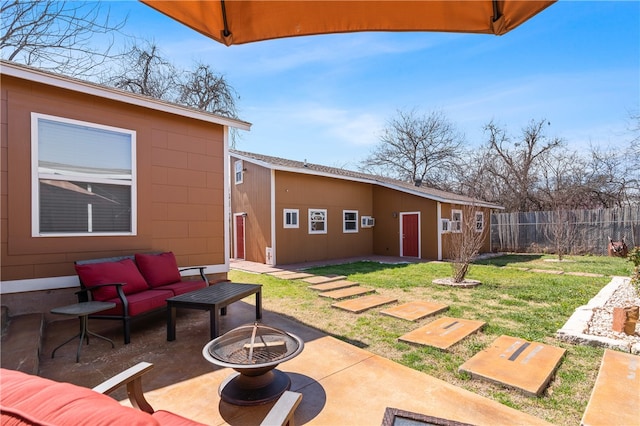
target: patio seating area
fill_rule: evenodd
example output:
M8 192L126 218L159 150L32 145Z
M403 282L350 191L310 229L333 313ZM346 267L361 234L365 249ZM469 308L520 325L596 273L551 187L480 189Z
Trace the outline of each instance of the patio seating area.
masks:
M389 360L269 310L268 303L264 308L261 323L298 335L304 342L304 350L297 356L279 365L278 369L287 374L291 381L291 390L302 394L303 398L295 413L295 424L314 424L377 425L385 421L390 424L389 416L398 413L435 424L442 418L443 424L550 424L543 420ZM228 381L234 370L211 364L202 355L203 348L210 340L210 317L208 311L178 310L176 341L167 341L166 312L158 311L140 319L132 331L132 344L120 344L121 328L116 324L101 321L91 322L92 330L119 343L112 349L110 344L95 338L83 346L81 362L76 362L76 349L73 344L61 347L52 359L51 352L65 339L77 332L77 319L59 320L48 323L45 329L37 367L38 376L91 388L120 372L140 362L151 362L156 367L144 376L143 389L146 398L155 409L168 411L201 423L213 425L258 425L274 406L274 402L253 406L241 406L225 402L218 393L220 385ZM220 317L220 334L255 321L256 309L252 296L228 306L228 315ZM269 273L268 266L255 264L232 262L232 267L258 273ZM111 395L125 405L130 405L123 389ZM598 407L599 400L593 397L589 407ZM531 360L533 355L523 352L521 358ZM628 385L638 386L635 378ZM395 259L377 259L392 263ZM635 358L621 362L637 362ZM291 265L291 270L303 267ZM604 389L608 385L603 375Z
M317 424L374 425L381 424L387 407L472 424L549 424L541 420L398 364L271 312L265 307L262 323L297 334L305 341L305 348L299 356L277 367L290 376L292 384L291 390L302 393L303 398L295 413L295 424ZM52 360L50 353L60 339L75 332L77 321L57 321L48 325L40 358L39 376L69 382L91 388L119 372L141 361L152 362L156 367L146 375L143 384L146 399L154 408L169 411L196 421L211 425L236 424L259 424L274 404L247 407L228 404L220 399L217 388L234 370L217 367L203 359L202 349L209 340L209 317L207 312L186 310L179 312L177 340L167 342L165 324L161 317L150 316L148 321L139 322L132 331L132 343L128 345L118 344L115 349L94 339L84 347L81 362L75 363L75 347L61 348ZM222 318L220 326L223 332L252 321L255 314L254 306L243 301L229 306L228 315ZM96 322L98 333L116 339L121 330L116 326ZM112 394L126 405L126 395L123 391Z

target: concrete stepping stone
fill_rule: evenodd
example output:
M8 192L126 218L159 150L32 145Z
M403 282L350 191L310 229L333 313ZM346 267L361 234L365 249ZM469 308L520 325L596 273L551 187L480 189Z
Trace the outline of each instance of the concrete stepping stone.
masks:
M376 294L348 300L332 304L331 306L337 308L349 311L355 313L360 313L369 309L387 304L396 302L397 299L381 295Z
M640 356L607 349L606 348L594 387L580 425L588 426L597 425L625 425L640 424Z
M442 317L426 325L401 336L398 340L410 343L435 347L441 349L446 350L463 339L481 329L486 323L482 321L471 320L448 317Z
M581 272L565 272L566 275L578 276L583 277L604 277L604 274L593 273Z
M319 296L333 299L338 300L346 298L355 296L359 296L375 292L375 290L373 289L357 286L319 293Z
M566 351L564 349L536 342L530 342L524 339L503 335L498 338L486 349L478 353L459 367L459 371L469 373L475 378L480 378L520 390L530 396L539 396L547 386L560 363Z
M450 306L434 302L422 301L414 301L403 304L380 311L381 314L387 315L401 319L412 321L416 321L426 317L440 313L447 310Z
M322 284L340 280L344 280L348 277L341 275L328 275L326 276L314 276L303 279L304 282L311 284Z
M313 276L312 274L296 271L281 271L283 272L279 272L269 273L268 275L283 279L292 280L306 278Z
M542 273L558 275L564 274L564 271L560 270L556 270L540 269L530 269L529 272Z
M335 281L322 284L313 285L308 287L309 289L323 292L326 291L336 290L344 288L351 287L359 285L359 283L351 281L345 280L338 280L340 281Z

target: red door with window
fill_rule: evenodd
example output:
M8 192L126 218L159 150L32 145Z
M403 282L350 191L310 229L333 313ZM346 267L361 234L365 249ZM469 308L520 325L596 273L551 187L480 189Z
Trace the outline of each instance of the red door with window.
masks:
M402 251L401 256L412 257L419 257L419 222L417 213L412 213L410 214L402 214L402 227L401 231L402 245Z
M235 238L236 242L235 247L236 251L235 256L236 259L245 259L245 245L244 224L245 216L240 214L235 216L236 220L235 226L236 234Z

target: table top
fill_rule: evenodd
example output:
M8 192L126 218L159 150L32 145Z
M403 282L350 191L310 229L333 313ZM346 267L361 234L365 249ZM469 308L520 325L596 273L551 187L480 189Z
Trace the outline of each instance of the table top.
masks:
M65 306L54 308L50 312L56 314L79 316L86 315L109 309L110 309L116 306L116 304L111 302L89 301L91 302L83 302Z
M228 301L230 299L247 296L255 293L261 290L262 285L258 284L250 284L226 282L222 282L197 290L166 299L168 303L177 302L183 303L206 304L216 304Z

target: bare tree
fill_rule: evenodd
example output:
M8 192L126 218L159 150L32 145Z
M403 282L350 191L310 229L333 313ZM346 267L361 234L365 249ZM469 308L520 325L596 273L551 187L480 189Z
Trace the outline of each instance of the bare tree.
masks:
M458 229L450 233L450 239L451 249L450 253L452 269L452 278L455 283L460 283L464 281L469 269L470 264L478 255L488 234L489 227L483 225L480 230L475 215L480 209L473 205L467 205L462 207L462 220Z
M559 262L563 260L564 256L571 253L575 242L578 236L578 228L575 215L572 211L563 208L559 208L550 212L549 222L545 228L545 237L554 245L555 253L558 257Z
M175 88L179 81L176 69L170 61L162 57L156 44L146 41L146 46L142 47L135 45L129 50L129 54L123 56L120 62L120 69L112 71L113 75L107 78L106 83L115 87L135 93L149 96L159 99L170 101L176 98Z
M420 116L413 110L408 112L398 111L398 115L390 120L380 139L380 143L376 146L372 152L361 164L361 169L367 172L391 177L410 182L414 182L438 188L442 188L453 175L452 171L460 164L461 148L464 138L446 118L441 112L433 112L428 115Z
M172 62L165 58L157 45L153 42L146 41L141 45L135 44L128 50L128 54L121 59L118 64L104 80L105 83L125 90L184 105L221 115L236 118L237 112L236 101L239 97L233 88L221 74L216 74L209 65L198 62L192 70L183 70L174 66Z
M80 77L90 77L100 72L101 65L117 56L111 53L114 42L114 36L119 33L126 23L126 19L115 23L111 18L109 8L103 2L49 1L8 0L1 3L0 8L1 21L0 42L0 51L3 59L9 60L68 75ZM102 48L96 48L96 39L100 39Z
M193 70L188 71L184 74L184 78L179 84L179 93L178 102L217 114L233 117L237 117L236 104L236 99L239 98L236 92L221 74L216 74L210 66L202 63L197 63Z
M484 127L489 137L485 150L485 157L486 171L497 183L500 188L502 203L508 211L521 211L538 210L541 206L535 195L544 158L564 143L560 138L548 138L544 133L544 129L547 124L547 120L532 121L522 131L522 135L520 139L514 142L506 133L506 131L498 127L493 121Z

